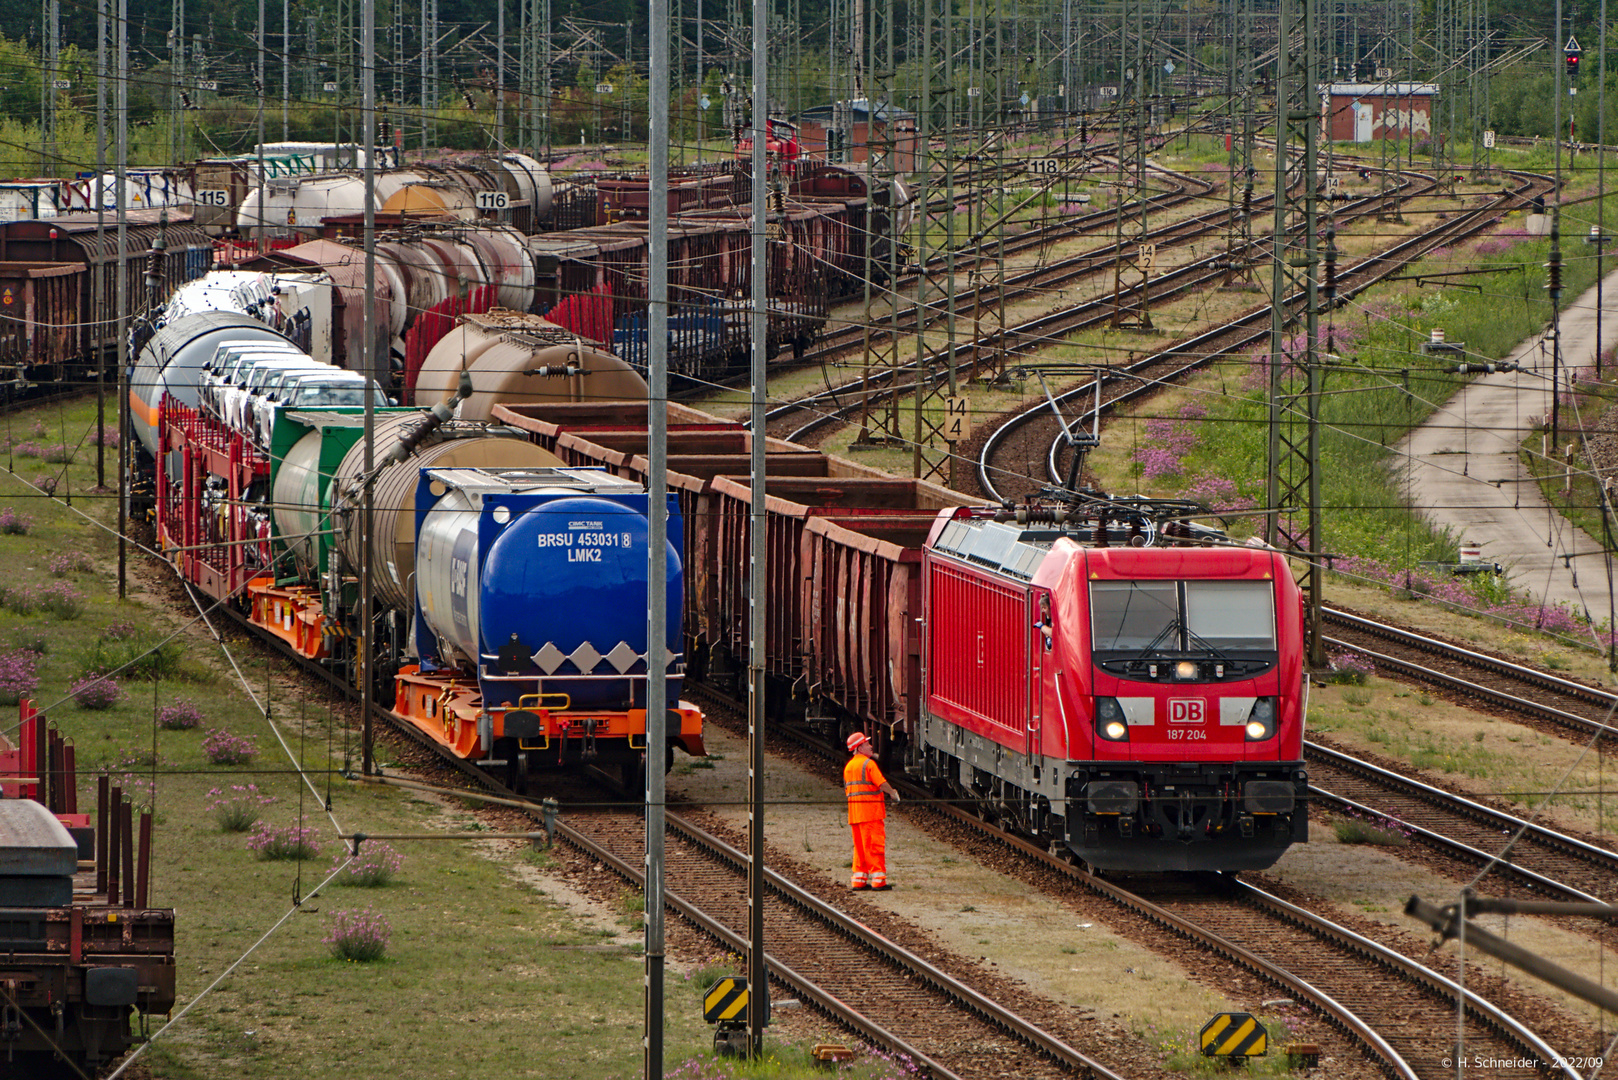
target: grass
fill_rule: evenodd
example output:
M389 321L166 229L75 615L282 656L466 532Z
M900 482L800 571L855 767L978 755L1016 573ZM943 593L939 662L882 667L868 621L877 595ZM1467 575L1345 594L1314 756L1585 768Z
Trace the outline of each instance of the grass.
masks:
M640 1075L642 1018L641 960L627 952L568 949L600 940L577 915L540 893L550 885L523 875L555 867L554 857L512 843L494 856L466 810L375 787L347 783L327 771L356 749L354 736L321 699L291 700L271 682L271 711L342 828L375 834L436 832L451 840L399 844L408 861L390 887L367 896L394 929L385 960L371 964L343 963L323 945L330 911L353 902L348 889L313 892L326 874L325 861L260 862L246 847L243 834L222 832L206 806L210 789L251 782L276 801L262 809L266 823L315 827L329 852L336 847L334 823L296 776L263 715L201 633L178 637L176 677L127 682L128 696L111 710L91 714L61 702L108 626L134 623L147 646L180 628L186 615L144 591L140 574L131 575L130 600L116 599L115 542L81 515L106 523L116 515L116 502L94 488L94 453L82 452L65 469L57 494L72 493L72 506L40 497L23 483L37 472L34 459L16 459L19 476L9 474L0 450L0 501L36 519L27 535L4 537L8 584L46 584L53 554L83 550L96 568L67 576L86 596L85 613L72 621L0 611L0 641L45 638L38 702L78 747L80 808L93 808L95 772L105 768L158 810L151 901L178 909L178 977L181 1004L189 1002L288 912L294 895L304 900L299 912L142 1057L155 1080L188 1080L227 1075L246 1078L388 1076L397 1080L437 1080L450 1075L597 1079ZM667 1025L670 1062L703 1052L711 1036L700 1020L699 992L676 982L669 996ZM0 434L26 439L36 418L51 425L51 441L74 444L93 421L93 403L0 418ZM209 726L253 737L261 751L252 765L223 769L208 765L200 746ZM208 719L202 728L173 732L156 727L156 712L179 696L197 703ZM238 649L255 695L265 693L266 665L248 649ZM353 1038L356 1029L386 1027L386 1038Z
M1282 1006L1278 1009L1255 1016L1265 1029L1269 1051L1267 1055L1248 1058L1244 1066L1232 1070L1227 1058L1214 1058L1203 1055L1200 1048L1200 1029L1161 1029L1149 1024L1137 1033L1143 1040L1158 1048L1165 1070L1194 1077L1241 1075L1268 1077L1289 1077L1295 1075L1283 1050L1307 1017L1298 1006Z
M1543 328L1551 310L1543 290L1549 239L1535 237L1498 252L1469 245L1436 252L1404 273L1437 274L1464 265L1500 271L1466 280L1481 291L1429 282L1424 289L1407 282L1378 287L1323 323L1323 351L1331 355L1324 369L1321 414L1322 549L1399 568L1456 559L1456 541L1412 513L1398 476L1399 456L1391 447L1462 388L1467 378L1419 355L1418 346L1434 327L1443 327L1450 341L1464 341L1471 357L1498 359ZM1256 506L1267 502L1268 372L1252 354L1215 365L1180 389L1154 397L1142 412L1113 420L1088 463L1102 487L1114 493L1196 498L1198 489L1227 484L1228 495ZM1575 296L1594 280L1594 259L1573 239L1587 231L1597 212L1594 203L1569 207L1564 219L1565 296ZM1171 468L1149 456L1183 409L1200 415L1191 426L1191 445L1175 451ZM1478 595L1465 606L1492 606L1507 602L1496 583L1473 580L1468 587ZM1464 197L1455 201L1434 199L1418 210L1447 214L1472 203ZM1227 517L1229 531L1240 538L1254 530L1257 518ZM1587 483L1561 502L1590 507L1594 494ZM1511 215L1502 227L1521 227L1521 215ZM1510 155L1496 152L1497 165Z
M829 1035L822 1041L840 1045L855 1051L855 1058L830 1073L810 1056L814 1043L783 1044L766 1037L764 1054L750 1060L718 1057L710 1052L695 1056L665 1073L668 1080L819 1080L829 1075L855 1080L907 1080L918 1075L916 1068L907 1062L853 1041L843 1035Z

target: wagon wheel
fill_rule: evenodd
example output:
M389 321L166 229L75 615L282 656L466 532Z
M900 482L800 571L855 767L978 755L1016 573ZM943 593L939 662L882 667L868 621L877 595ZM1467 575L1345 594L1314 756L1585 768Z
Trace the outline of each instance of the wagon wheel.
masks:
M529 752L519 749L512 755L509 768L510 772L509 784L515 794L522 796L526 794L530 772Z

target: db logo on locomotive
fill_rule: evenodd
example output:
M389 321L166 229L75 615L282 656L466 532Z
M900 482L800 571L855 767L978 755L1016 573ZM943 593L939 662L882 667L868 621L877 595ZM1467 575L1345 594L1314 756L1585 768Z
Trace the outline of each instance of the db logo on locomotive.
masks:
M1167 703L1168 707L1168 718L1170 722L1183 723L1196 723L1204 721L1205 702L1201 699L1169 699Z

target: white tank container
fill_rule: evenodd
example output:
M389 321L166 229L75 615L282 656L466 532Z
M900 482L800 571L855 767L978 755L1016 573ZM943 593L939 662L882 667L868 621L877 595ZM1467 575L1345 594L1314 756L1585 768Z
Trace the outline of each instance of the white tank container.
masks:
M316 234L324 217L362 214L365 206L365 186L362 177L343 174L270 181L269 185L249 191L238 214L237 227L245 236L256 236L261 223L267 236L280 237Z
M48 180L31 181L25 180L16 180L0 183L0 222L57 217L62 210L61 201L64 197L61 182Z

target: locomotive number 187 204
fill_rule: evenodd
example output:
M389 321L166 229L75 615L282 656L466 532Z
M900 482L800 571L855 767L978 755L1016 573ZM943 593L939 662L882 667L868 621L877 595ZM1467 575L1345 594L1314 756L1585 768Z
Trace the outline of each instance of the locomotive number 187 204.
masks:
M1170 729L1167 733L1168 740L1183 740L1190 741L1206 739L1206 731L1199 729Z

